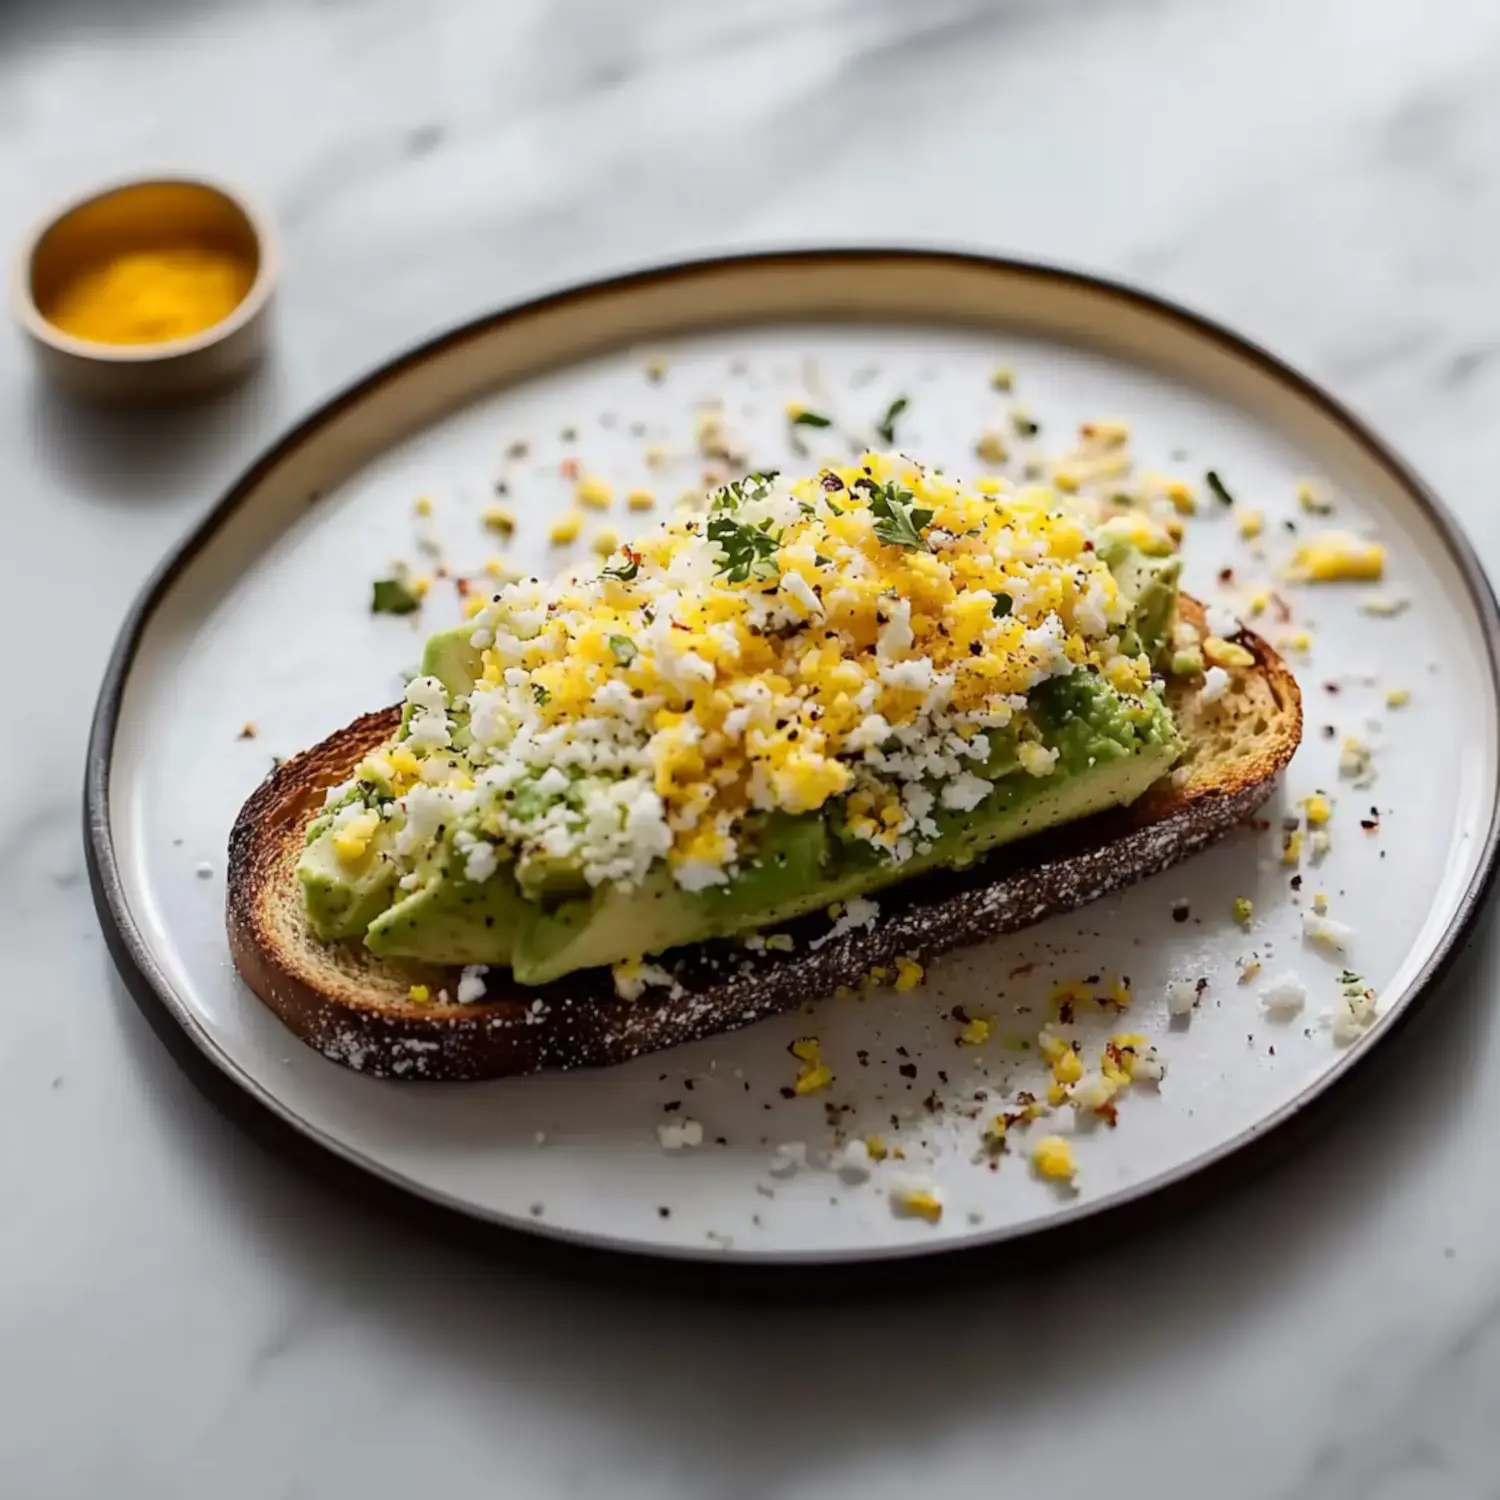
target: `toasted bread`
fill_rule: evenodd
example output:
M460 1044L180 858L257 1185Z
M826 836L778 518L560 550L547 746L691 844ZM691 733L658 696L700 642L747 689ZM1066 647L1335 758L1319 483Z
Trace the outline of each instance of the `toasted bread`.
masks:
M1240 639L1256 659L1221 698L1205 701L1201 679L1172 681L1168 697L1187 747L1177 769L1132 804L1008 845L968 868L920 876L880 893L880 921L821 941L830 925L821 915L792 924L792 952L753 952L738 943L712 942L669 953L660 961L677 981L630 1002L617 996L607 971L578 972L540 989L517 986L505 971L492 969L485 998L467 1004L411 1001L412 986L455 992L457 971L378 959L354 943L320 944L308 931L296 866L327 787L343 782L362 758L395 733L401 715L397 706L365 716L279 767L245 803L230 840L227 921L231 954L247 984L301 1039L334 1060L379 1076L458 1080L607 1064L742 1026L852 984L905 954L924 960L1072 909L1184 859L1222 836L1261 806L1301 739L1301 695L1287 667L1263 641L1247 631ZM1184 596L1180 612L1201 625L1201 607Z

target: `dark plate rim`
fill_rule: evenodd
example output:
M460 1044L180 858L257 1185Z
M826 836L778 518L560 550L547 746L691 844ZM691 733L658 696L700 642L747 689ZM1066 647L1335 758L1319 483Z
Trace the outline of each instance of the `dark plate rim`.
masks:
M110 829L110 778L116 730L129 673L149 620L180 574L272 468L325 424L404 371L509 321L594 297L730 270L883 261L974 269L1050 282L1119 300L1224 349L1273 378L1345 432L1401 486L1428 518L1462 577L1483 631L1493 691L1500 704L1500 606L1471 545L1447 507L1405 461L1338 399L1254 342L1167 298L1094 273L1008 257L931 248L835 247L757 252L693 259L584 282L472 319L391 359L317 407L260 454L147 580L121 624L101 685L88 738L83 806L85 853L92 895L109 950L131 996L173 1056L210 1100L280 1155L380 1209L518 1260L618 1279L623 1264L647 1284L667 1275L674 1290L788 1289L794 1272L799 1292L853 1291L877 1275L885 1286L898 1265L914 1272L941 1256L945 1271L1048 1261L1099 1242L1104 1222L1120 1234L1212 1197L1233 1178L1242 1180L1290 1150L1289 1128L1329 1102L1427 1006L1470 939L1495 890L1500 861L1500 802L1493 811L1482 854L1450 925L1384 1023L1302 1093L1242 1133L1136 1188L1080 1204L1068 1213L954 1243L885 1247L867 1254L795 1252L750 1256L725 1251L650 1247L577 1234L546 1223L503 1221L407 1182L299 1119L219 1047L179 1000L151 953L126 900Z

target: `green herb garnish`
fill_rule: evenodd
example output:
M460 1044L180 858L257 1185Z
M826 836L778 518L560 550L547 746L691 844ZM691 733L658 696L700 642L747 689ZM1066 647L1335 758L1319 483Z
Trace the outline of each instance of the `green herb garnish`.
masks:
M545 706L550 702L551 694L542 684L532 684L532 692L534 700L539 706Z
M932 519L934 511L913 506L914 495L899 488L893 481L881 486L867 480L862 485L869 491L869 508L875 518L874 533L881 542L908 550L927 550L927 544L920 532Z
M805 409L797 412L791 419L792 425L824 429L833 426L832 419L820 413Z
M633 640L626 636L620 635L613 635L608 638L609 648L617 663L623 667L628 667L638 654L638 648Z
M891 403L882 419L875 426L875 431L887 445L895 444L895 422L909 404L908 397L900 396Z
M402 615L418 611L421 601L418 595L403 578L389 578L374 581L371 608L372 613L383 613Z
M778 476L779 470L750 472L743 479L731 481L720 488L715 495L710 507L711 512L737 508L748 501L762 500L768 494L772 483Z
M726 576L730 583L744 583L753 575L764 579L775 575L774 559L780 542L779 534L771 535L769 518L758 527L736 521L722 512L709 518L707 529L708 539L717 544L722 555L722 561L717 571Z
M1232 506L1235 501L1216 471L1210 469L1205 475L1206 485L1219 501L1226 506Z
M1007 593L1001 592L996 595L992 610L993 617L997 619L1005 618L1011 614L1013 607L1013 598Z

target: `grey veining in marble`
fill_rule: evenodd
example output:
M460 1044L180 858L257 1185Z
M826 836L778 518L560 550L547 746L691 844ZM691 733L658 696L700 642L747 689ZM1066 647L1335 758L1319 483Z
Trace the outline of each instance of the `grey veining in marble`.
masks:
M1490 565L1500 562L1500 8L1481 0L533 0L154 0L14 0L0 11L0 232L9 243L58 195L152 165L214 171L259 193L283 227L286 257L277 359L256 381L194 417L103 416L69 409L33 384L18 339L0 339L1 615L14 669L47 658L11 692L10 795L0 807L0 1370L0 1491L8 1497L258 1500L357 1495L835 1496L1036 1494L1079 1489L1252 1500L1478 1500L1500 1492L1500 1053L1491 937L1417 1034L1300 1159L1178 1227L1051 1273L927 1303L807 1312L674 1305L552 1283L429 1243L345 1204L261 1154L184 1083L115 981L90 908L77 829L84 735L115 623L156 560L276 427L394 349L511 298L588 274L709 249L823 240L949 241L1059 259L1143 281L1226 318L1334 385L1406 450L1462 515Z

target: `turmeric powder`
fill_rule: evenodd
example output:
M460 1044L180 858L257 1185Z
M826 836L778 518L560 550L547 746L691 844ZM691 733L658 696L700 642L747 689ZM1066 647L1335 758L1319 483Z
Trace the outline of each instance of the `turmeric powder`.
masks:
M113 344L149 344L187 337L221 322L244 299L254 279L254 268L242 256L203 245L124 252L97 266L83 270L59 289L49 305L42 309L49 321L66 333L80 339Z

